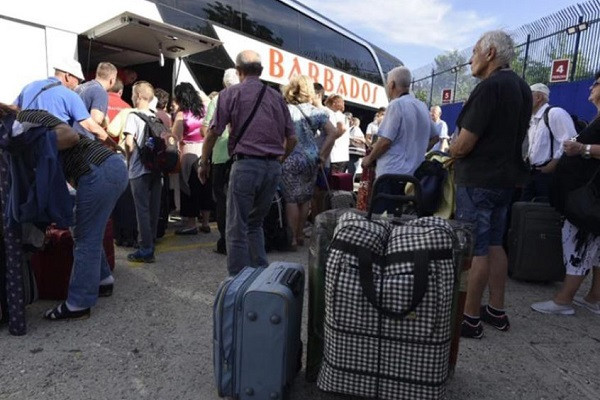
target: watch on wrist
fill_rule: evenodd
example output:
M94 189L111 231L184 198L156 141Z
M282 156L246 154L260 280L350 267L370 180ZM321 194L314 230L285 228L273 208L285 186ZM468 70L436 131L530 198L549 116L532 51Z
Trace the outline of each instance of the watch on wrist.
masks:
M591 146L590 144L586 144L584 147L584 150L582 156L583 158L587 159L591 158Z

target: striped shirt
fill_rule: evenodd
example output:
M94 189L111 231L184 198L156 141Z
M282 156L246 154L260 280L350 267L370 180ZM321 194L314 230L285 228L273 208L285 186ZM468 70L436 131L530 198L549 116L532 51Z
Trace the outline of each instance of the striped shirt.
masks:
M79 140L75 146L61 151L61 156L64 174L67 180L76 186L80 177L91 171L90 165L100 165L114 153L100 142L88 138L81 135ZM43 110L22 110L17 117L18 121L25 126L45 126L51 129L64 122Z

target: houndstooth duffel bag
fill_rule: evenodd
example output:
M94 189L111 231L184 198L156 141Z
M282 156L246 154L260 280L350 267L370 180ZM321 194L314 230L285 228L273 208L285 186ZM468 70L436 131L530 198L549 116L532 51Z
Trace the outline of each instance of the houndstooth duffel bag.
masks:
M451 335L451 311L455 278L455 264L452 251L457 239L448 222L436 217L419 218L396 225L383 220L371 221L355 214L348 213L341 217L335 233L327 263L326 280L326 301L324 361L318 379L318 387L325 391L364 397L394 400L403 399L439 399L445 396L445 382L448 376L448 366Z

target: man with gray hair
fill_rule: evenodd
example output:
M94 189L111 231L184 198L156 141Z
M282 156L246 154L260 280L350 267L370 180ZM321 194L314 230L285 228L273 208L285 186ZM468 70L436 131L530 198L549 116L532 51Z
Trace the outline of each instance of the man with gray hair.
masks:
M533 105L531 123L528 132L528 149L526 157L531 167L529 183L524 187L521 197L521 201L530 201L536 198L550 198L550 189L553 173L563 152L562 143L577 135L573 120L566 110L558 107L548 105L550 90L545 84L537 83L530 86L533 98Z
M213 197L216 205L215 209L217 225L220 235L216 247L215 252L221 254L227 254L226 249L225 231L226 227L226 202L227 198L225 189L229 178L230 158L227 147L229 138L229 127L226 127L222 134L216 140L212 154L212 185ZM211 101L208 106L203 122L202 132L205 137L212 121L217 105L219 95L217 94ZM225 89L237 84L239 84L239 77L235 68L226 69L223 76L223 84Z
M507 272L507 256L502 246L508 210L513 196L514 188L526 179L527 169L522 157L522 144L528 130L532 107L532 96L528 84L508 67L514 55L514 43L510 36L502 31L491 31L484 34L475 45L470 62L472 75L482 80L473 91L464 106L457 120L459 134L450 147L450 153L455 160L456 204L456 219L472 222L475 227L474 255L468 279L469 283L461 333L463 337L478 338L483 336L482 320L500 331L507 331L510 326L504 307L504 295ZM489 304L481 307L481 302L485 286L489 286Z
M259 54L250 50L244 50L236 58L236 67L241 83L227 88L220 93L215 112L204 142L198 173L200 181L204 183L208 177L209 160L218 136L221 136L227 125L230 124L230 133L228 143L228 152L233 161L230 173L227 196L226 241L227 260L229 275L236 275L244 266L261 266L268 265L264 244L263 221L268 212L282 173L281 161L290 154L296 144L294 128L287 105L279 92L260 82L259 78L263 69Z
M409 93L411 81L411 73L408 68L401 66L393 69L388 73L386 89L390 102L378 131L378 139L369 155L363 158L362 167L367 168L373 165L377 160L376 171L377 177L387 174L403 174L412 175L423 160L429 144L432 139L437 139L437 130L431 119L426 105ZM390 194L402 194L405 190L396 182L389 181L377 186L382 192ZM381 213L385 211L394 212L398 206L397 202L386 199L377 203L374 208L374 212Z

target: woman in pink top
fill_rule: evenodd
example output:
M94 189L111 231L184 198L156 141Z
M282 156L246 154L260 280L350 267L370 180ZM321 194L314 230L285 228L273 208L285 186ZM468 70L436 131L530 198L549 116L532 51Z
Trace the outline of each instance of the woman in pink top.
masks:
M193 235L198 233L196 219L201 216L203 221L199 231L206 233L211 232L208 224L210 211L213 207L212 194L210 183L201 184L198 178L196 170L201 155L204 138L201 132L202 122L205 112L202 102L197 92L191 84L184 82L176 86L174 93L174 101L177 105L178 111L175 116L172 132L181 142L181 167L180 178L181 214L183 221L183 227L174 233L182 235Z

